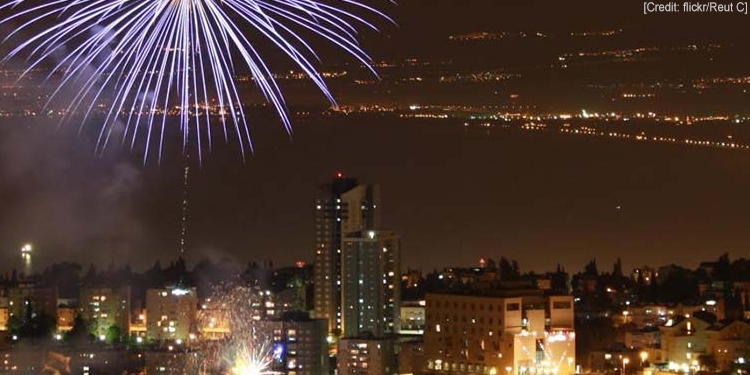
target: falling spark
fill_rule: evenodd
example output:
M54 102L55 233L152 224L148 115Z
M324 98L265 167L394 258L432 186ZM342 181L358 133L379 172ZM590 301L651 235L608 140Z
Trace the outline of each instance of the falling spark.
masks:
M183 190L182 211L181 226L180 249L180 255L183 256L186 254L187 240L189 197L189 175L190 169L189 164L189 153L185 152L183 155L184 160L183 183Z

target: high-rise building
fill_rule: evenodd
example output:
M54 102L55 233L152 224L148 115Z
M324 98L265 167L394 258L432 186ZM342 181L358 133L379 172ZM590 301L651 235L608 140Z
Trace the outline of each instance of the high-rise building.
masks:
M368 334L378 337L397 333L400 313L400 274L400 237L392 232L368 231L353 233L343 239L341 278L342 300L342 337L361 337Z
M197 307L198 301L196 288L184 288L174 287L162 289L148 289L146 296L146 307L147 313L146 320L148 341L180 341L187 342L197 330Z
M118 288L94 286L82 286L80 294L80 312L84 320L91 323L91 332L94 336L103 340L106 336L111 327L117 327L123 336L127 334L129 330L131 305L130 304L131 294L130 287L126 286Z
M380 218L378 207L380 198L379 187L375 185L360 185L357 179L348 178L339 172L330 184L325 186L325 196L316 201L315 229L314 314L316 318L327 319L330 332L341 330L341 266L342 240L350 233L378 230L380 226Z

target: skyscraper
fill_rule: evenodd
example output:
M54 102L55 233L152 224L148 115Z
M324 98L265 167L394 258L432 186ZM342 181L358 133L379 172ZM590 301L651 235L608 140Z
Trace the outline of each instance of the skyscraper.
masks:
M342 173L338 173L330 184L325 186L325 196L317 200L316 204L315 227L315 258L314 281L315 288L314 303L314 314L316 318L327 319L330 332L341 332L341 294L342 240L350 233L378 230L380 226L380 218L378 207L380 198L379 187L375 185L360 185L357 179L345 177Z
M342 333L344 337L364 337L370 335L380 338L397 332L400 310L400 239L397 233L368 231L355 233L344 238L342 258Z

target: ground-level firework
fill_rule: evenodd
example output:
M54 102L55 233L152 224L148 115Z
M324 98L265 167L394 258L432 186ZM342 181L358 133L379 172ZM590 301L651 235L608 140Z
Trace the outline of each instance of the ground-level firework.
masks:
M269 335L259 327L257 320L253 319L258 305L260 291L247 287L232 285L215 286L211 295L205 302L199 315L198 326L200 331L196 347L199 354L191 359L189 368L191 372L199 374L220 373L227 373L237 375L258 375L266 373L272 361L272 355Z

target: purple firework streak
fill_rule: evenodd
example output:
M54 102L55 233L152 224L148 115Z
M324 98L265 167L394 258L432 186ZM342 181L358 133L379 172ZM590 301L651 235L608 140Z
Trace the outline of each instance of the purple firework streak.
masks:
M247 30L282 52L310 79L332 104L336 102L316 66L320 59L306 37L316 36L337 47L355 58L375 74L369 55L360 47L357 27L377 28L357 13L367 13L390 20L387 15L357 0L57 0L41 2L30 0L16 0L0 5L0 11L12 13L0 20L0 25L12 22L19 24L5 40L23 32L32 33L8 53L4 61L20 55L29 61L23 77L46 61L55 61L49 77L55 72L62 72L60 82L49 99L64 96L68 106L63 119L73 113L83 113L82 125L106 95L112 97L104 109L105 116L97 144L97 150L104 150L114 134L121 134L121 142L133 148L137 142L145 142L143 161L147 161L152 144L157 143L160 162L168 116L172 110L179 114L183 148L186 153L192 131L201 160L204 146L210 147L212 138L211 118L219 119L225 140L233 133L238 139L243 158L252 145L247 118L235 80L236 68L246 69L265 98L276 110L287 132L291 133L291 124L285 100L268 64L264 60ZM66 87L73 88L73 94L62 94Z

